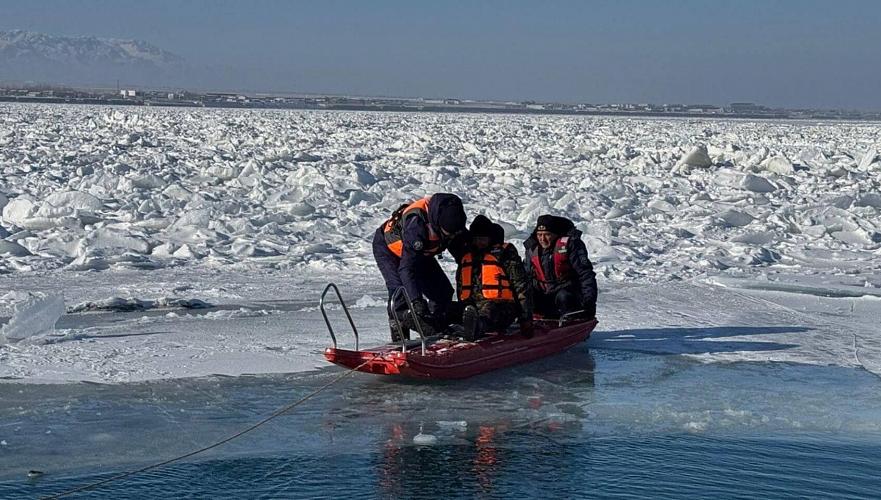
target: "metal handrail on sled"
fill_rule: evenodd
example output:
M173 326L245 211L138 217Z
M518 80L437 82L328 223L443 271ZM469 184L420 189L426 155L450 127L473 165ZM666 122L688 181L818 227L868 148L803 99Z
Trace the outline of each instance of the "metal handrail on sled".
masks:
M565 322L570 320L570 317L576 316L584 313L586 311L582 309L582 310L573 311L565 314L559 318L545 318L537 319L534 321L554 322L558 322L558 326L562 327L565 323Z
M404 337L400 319L397 311L394 307L395 302L399 296L403 296L408 307L409 312L413 320L421 339L421 354L424 355L426 348L426 341L421 324L417 316L413 310L412 301L406 289L402 286L397 288L390 297L387 307L389 312L395 320L398 331L402 344L402 352L406 352L407 348L407 339Z
M359 338L357 329L350 314L337 286L333 283L328 283L321 295L320 302L320 310L322 314L333 342L333 347L337 349L337 340L333 329L325 310L325 299L328 292L331 288L333 288L346 315L354 333L355 341L355 351L359 351Z

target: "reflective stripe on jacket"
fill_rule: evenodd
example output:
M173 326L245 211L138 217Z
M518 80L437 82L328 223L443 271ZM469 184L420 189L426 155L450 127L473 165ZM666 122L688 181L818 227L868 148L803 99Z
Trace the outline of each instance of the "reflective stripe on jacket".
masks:
M401 205L383 225L383 230L387 246L392 253L399 257L403 255L403 230L406 220L412 216L420 217L424 222L428 230L428 241L424 248L415 248L430 257L436 255L443 251L442 239L428 222L429 206L431 196L429 196L408 204Z

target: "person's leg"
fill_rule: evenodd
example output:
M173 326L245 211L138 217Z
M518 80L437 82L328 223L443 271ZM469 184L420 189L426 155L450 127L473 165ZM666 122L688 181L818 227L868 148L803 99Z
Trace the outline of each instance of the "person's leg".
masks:
M559 312L555 304L555 294L546 294L539 292L535 292L533 296L534 312L546 319L559 318Z
M595 303L588 304L584 304L580 293L577 290L567 289L559 291L555 299L556 306L560 311L561 316L568 313L579 311L584 311L577 316L590 319L595 317L596 309Z
M513 322L516 318L517 312L513 304L506 302L502 302L484 301L479 308L482 331L487 332L505 333L507 329Z
M429 303L429 308L434 318L440 322L444 322L447 316L447 312L451 305L454 292L453 286L436 259L423 259L423 264L418 271L418 280L425 296Z
M482 334L482 322L479 311L476 305L470 302L464 309L462 320L463 328L463 338L467 341L473 341L478 339Z
M547 312L546 309L546 302L545 295L537 290L533 289L533 309L534 315L539 316L545 316Z
M462 317L464 310L466 306L473 303L470 301L452 301L447 311L446 318L446 322L449 324L462 324Z
M493 330L494 304L490 301L486 300L482 300L475 304L478 314L474 337L479 338L483 336L488 332Z
M568 289L562 289L557 292L554 300L555 306L559 313L560 317L566 314L577 311L581 309L581 304L580 295Z
M375 260L386 285L387 286L389 300L396 289L403 286L398 270L400 259L389 250L386 244L382 228L380 228L375 233L372 246ZM396 305L395 309L400 310L406 310L406 305L402 298ZM403 309L400 305L403 304Z
M398 270L400 259L389 250L386 244L382 228L380 228L375 233L372 246L374 257L387 288L389 301L396 290L403 285ZM405 338L409 338L409 330L405 329L395 321L392 309L394 309L398 316L403 320L407 312L407 308L406 303L402 297L399 297L395 304L389 304L388 314L392 340L396 342L401 340L400 333L403 333Z

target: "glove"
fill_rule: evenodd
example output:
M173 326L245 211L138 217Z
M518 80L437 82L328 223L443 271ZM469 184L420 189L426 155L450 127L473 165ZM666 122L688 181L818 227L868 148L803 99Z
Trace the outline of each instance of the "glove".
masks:
M533 322L531 318L522 318L519 320L520 332L525 338L530 338L534 336L534 326Z
M588 302L581 305L584 312L583 316L588 319L592 319L595 317L596 309L596 304L593 302Z

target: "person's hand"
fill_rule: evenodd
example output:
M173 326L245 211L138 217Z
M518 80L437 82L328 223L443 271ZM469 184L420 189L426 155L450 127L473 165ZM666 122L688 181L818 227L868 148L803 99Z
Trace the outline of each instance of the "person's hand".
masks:
M594 319L596 312L596 304L592 302L589 302L582 304L582 310L584 311L583 316L587 319Z
M534 333L534 326L533 322L531 318L521 318L519 321L520 328L520 332L524 337L529 338L533 337Z

